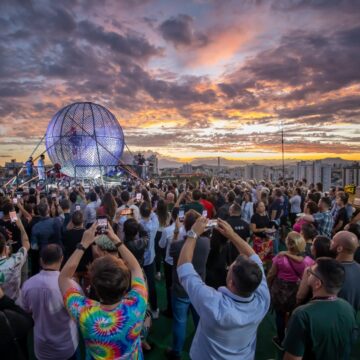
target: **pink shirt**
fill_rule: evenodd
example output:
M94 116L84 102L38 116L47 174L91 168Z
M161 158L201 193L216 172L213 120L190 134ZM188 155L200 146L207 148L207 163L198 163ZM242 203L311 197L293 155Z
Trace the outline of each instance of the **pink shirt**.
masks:
M296 222L293 226L293 230L299 233L301 232L301 228L303 224L308 223L308 222L303 219L298 219L300 220Z
M291 282L295 282L301 279L303 273L306 267L313 265L315 262L313 259L307 256L304 259L301 263L290 259L286 256L278 255L273 260L273 264L277 265L277 277L285 281Z

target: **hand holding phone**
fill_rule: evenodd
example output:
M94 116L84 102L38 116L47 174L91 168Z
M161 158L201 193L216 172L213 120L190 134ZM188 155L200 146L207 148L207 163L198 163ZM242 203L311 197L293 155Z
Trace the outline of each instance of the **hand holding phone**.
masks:
M207 215L207 210L203 210L202 215L203 217L207 217L208 213Z
M9 212L10 219L12 223L16 223L17 219L18 221L17 215L15 211L11 211L13 212Z
M78 211L82 210L81 209L81 206L78 204L75 205L75 210Z
M184 209L179 209L179 213L178 217L180 222L183 222L184 220L185 214Z
M142 197L142 194L141 193L137 193L136 196L136 201L141 201Z
M126 216L133 215L133 209L129 208L125 208L125 209L120 210L120 215L122 216Z
M16 204L18 203L18 199L17 198L13 198L13 204L17 205Z
M97 220L97 226L96 235L106 234L108 227L108 221L106 217L98 217Z

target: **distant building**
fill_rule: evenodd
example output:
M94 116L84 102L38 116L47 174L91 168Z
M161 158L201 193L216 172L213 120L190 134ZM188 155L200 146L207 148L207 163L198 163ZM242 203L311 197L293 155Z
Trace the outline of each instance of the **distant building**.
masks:
M253 179L260 180L264 179L264 173L265 167L262 165L252 164L250 165L246 165L245 168L245 174L244 176L246 180L248 180Z
M6 162L4 168L5 166L5 172L4 170L5 177L7 177L16 176L17 174L21 169L24 165L24 163L20 162L16 162L16 159L12 159L11 162Z
M353 184L357 186L360 186L360 164L358 163L354 163L353 165L347 166L343 168L343 185L345 186L351 184Z
M303 161L299 162L294 170L294 180L301 180L305 178L308 184L313 183L315 184L319 182L323 184L324 191L327 191L330 187L332 183L332 165L328 163L323 163L320 159L315 161Z
M181 173L186 174L192 173L193 171L193 166L191 164L188 163L184 164L181 168Z
M159 175L159 171L158 160L157 156L154 154L147 158L148 164L148 174L151 178L152 177L155 175Z

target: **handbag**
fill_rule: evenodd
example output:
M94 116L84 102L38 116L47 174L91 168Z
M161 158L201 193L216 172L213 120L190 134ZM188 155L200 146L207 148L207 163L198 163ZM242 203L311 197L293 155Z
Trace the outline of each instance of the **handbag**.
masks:
M291 261L287 258L288 263L298 278L296 282L292 281L286 281L276 277L272 285L270 290L272 303L273 308L278 311L292 312L296 306L296 296L299 286L301 278L301 274L296 270Z
M6 315L5 311L0 311L0 314L4 317L5 321L6 324L9 330L9 333L12 339L14 346L16 350L16 359L19 360L27 360L28 358L23 352L16 336L11 325L7 316Z

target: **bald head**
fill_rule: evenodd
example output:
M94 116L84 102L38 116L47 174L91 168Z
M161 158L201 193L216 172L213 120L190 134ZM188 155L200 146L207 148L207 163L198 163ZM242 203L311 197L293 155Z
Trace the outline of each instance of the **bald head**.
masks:
M359 245L356 235L348 231L341 231L337 233L333 236L332 243L332 247L333 249L337 249L338 252L342 252L350 254L354 254L356 250Z

